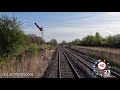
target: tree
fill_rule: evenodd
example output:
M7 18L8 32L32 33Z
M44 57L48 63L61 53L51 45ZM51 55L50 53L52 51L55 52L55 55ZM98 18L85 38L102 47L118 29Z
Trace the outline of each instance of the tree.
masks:
M112 36L108 36L107 38L106 36L106 44L108 47L112 47L113 43L113 37Z
M63 40L62 42L62 46L63 45L67 44L65 40Z
M24 33L22 31L22 23L19 21L18 21L16 17L10 17L6 15L2 15L0 18L0 55L2 56L6 56L15 54L21 47L24 43Z
M106 37L106 42L107 46L116 48L120 48L120 34L112 36L110 36Z
M32 44L36 44L40 45L44 42L46 41L42 40L42 38L38 36L37 36L34 34L28 34L30 35L26 35L26 40L25 44L30 46Z
M101 46L106 47L107 45L106 39L104 37L103 40L101 42Z
M115 35L113 37L113 41L114 47L119 48L120 48L120 34Z
M96 45L96 41L95 37L96 36L90 35L87 36L82 39L82 45L91 46L95 46Z
M106 43L102 40L104 40L97 31L95 35L96 36L90 35L88 35L82 39L82 45L91 46L100 46L105 44Z
M97 31L95 35L96 41L96 46L101 46L102 40L103 40L99 33Z
M73 43L71 44L77 45L81 45L81 40L80 39L76 39L70 43Z
M52 46L53 45L54 46L58 44L56 39L51 39L50 41Z

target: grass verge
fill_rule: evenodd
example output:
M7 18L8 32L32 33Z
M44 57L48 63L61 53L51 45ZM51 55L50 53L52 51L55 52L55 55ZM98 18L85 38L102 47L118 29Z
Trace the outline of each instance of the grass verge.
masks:
M43 74L46 68L47 68L48 62L49 62L52 55L53 51L49 50L48 51L46 56L45 54L43 60L40 53L38 54L28 56L30 55L22 55L22 57L20 59L12 58L13 59L8 61L10 62L5 63L1 63L0 66L0 78L40 78Z

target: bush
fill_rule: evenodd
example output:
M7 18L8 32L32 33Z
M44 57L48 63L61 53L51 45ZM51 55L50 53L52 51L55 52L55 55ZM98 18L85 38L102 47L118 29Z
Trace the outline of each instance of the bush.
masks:
M0 56L3 57L8 57L16 53L20 49L24 42L24 32L23 34L22 29L21 25L22 25L20 21L18 21L16 17L11 17L4 15L3 14L0 18Z
M40 46L39 46L36 44L32 44L28 49L29 53L34 54L38 54L38 53L40 50L41 49Z

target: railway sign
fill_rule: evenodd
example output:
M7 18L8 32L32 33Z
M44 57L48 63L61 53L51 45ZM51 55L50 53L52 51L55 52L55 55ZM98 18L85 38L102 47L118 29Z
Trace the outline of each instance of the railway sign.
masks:
M34 23L41 32L42 41L43 39L43 30L44 32L43 27L39 27L37 23ZM42 43L41 47L43 50L43 41Z
M43 31L43 27L40 27L36 24L38 23L34 23L38 28L40 31Z
M42 58L43 60L43 52L44 54L43 43L44 39L43 38L43 30L44 32L43 27L39 27L37 23L34 23L41 32L41 36L43 41L42 42L41 48Z

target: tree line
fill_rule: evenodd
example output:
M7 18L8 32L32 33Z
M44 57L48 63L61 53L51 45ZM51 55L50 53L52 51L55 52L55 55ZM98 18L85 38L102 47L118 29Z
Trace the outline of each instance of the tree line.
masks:
M101 33L96 32L96 34L94 35L88 35L81 40L80 39L76 39L72 41L67 43L67 44L71 45L75 45L88 46L102 47L107 47L116 48L120 48L120 34L114 35L112 36L110 35L104 38L99 34Z

